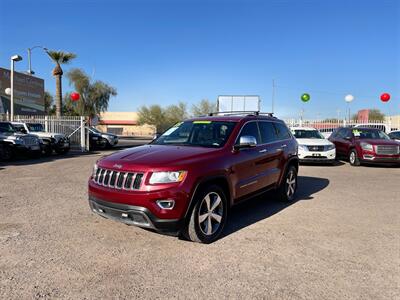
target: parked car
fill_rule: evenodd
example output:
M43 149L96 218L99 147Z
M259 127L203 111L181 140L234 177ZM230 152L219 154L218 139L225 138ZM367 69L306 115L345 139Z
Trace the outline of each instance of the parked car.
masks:
M16 130L22 133L36 135L42 142L42 148L43 152L47 155L51 155L54 150L58 154L64 154L69 152L70 148L70 140L66 135L59 133L46 132L42 124L38 123L13 122L12 122L12 124Z
M331 163L335 163L336 153L335 145L324 137L317 129L310 127L292 127L291 130L292 133L295 137L298 143L298 155L300 162L312 162Z
M9 159L16 154L28 154L31 156L39 156L41 152L41 144L39 138L34 135L18 133L10 122L0 122L0 140L3 144L3 159Z
M8 143L1 141L0 142L0 161L6 161L12 158L13 152L12 154L12 149Z
M150 144L117 152L98 160L88 181L89 203L92 210L99 215L129 224L152 229L161 232L171 232L178 233L192 241L206 243L212 242L220 236L228 217L229 208L253 196L272 189L277 191L278 198L284 201L294 201L297 187L298 160L297 151L297 143L284 122L274 117L253 114L230 116L212 116L192 119L178 123Z
M398 131L393 131L388 134L390 138L399 142L400 142L400 130L396 130Z
M117 145L118 143L118 136L113 134L107 133L102 132L97 129L94 127L89 127L90 145L91 147L103 149L106 148L110 148Z
M383 163L400 164L400 143L396 141L391 140L389 136L381 130L373 128L369 128L355 127L351 128L341 127L334 131L329 140L335 144L337 156L348 158L351 165L358 166L363 163Z

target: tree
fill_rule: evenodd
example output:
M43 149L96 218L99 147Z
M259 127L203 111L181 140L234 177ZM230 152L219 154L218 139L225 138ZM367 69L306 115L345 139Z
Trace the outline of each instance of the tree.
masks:
M47 115L51 115L55 113L55 109L53 96L47 91L45 91L44 96L44 110Z
M195 105L192 106L192 112L193 116L198 117L198 116L207 115L211 113L216 111L216 105L212 103L208 100L206 99L202 99L199 104Z
M101 81L96 81L92 82L90 77L81 69L73 68L67 74L70 84L74 86L75 91L80 94L80 99L74 103L70 98L70 94L66 94L65 99L65 106L64 108L66 113L72 115L77 115L93 117L107 110L110 98L117 95L117 92L115 88Z
M163 108L159 105L143 106L139 108L138 113L139 117L138 122L140 125L145 124L154 125L159 133L163 132L178 122L182 121L188 117L185 103L179 101L178 105L171 105L166 108Z
M53 69L52 73L56 80L56 117L60 117L62 113L62 79L63 71L61 67L61 64L66 64L76 57L77 56L73 53L66 52L60 51L56 51L48 50L50 51L46 51L51 60L57 65Z
M385 119L385 115L378 109L371 109L369 112L369 120L374 121L384 121Z

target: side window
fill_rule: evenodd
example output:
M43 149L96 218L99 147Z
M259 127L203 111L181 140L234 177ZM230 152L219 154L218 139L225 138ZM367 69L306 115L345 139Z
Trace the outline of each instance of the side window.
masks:
M291 138L291 135L286 125L282 123L274 123L274 125L276 129L277 135L279 140L287 139Z
M337 131L337 136L338 138L342 138L342 139L346 136L345 131L346 131L345 128L342 128Z
M349 137L352 138L353 136L352 130L348 128L345 129L345 134L344 135L345 137Z
M261 143L268 143L276 141L278 138L276 132L276 130L272 122L263 121L259 121L261 122L258 122L261 136Z
M240 137L245 136L252 136L256 138L257 142L257 144L260 144L260 139L259 130L256 122L249 122L244 125L237 139L236 144L239 144L240 141Z

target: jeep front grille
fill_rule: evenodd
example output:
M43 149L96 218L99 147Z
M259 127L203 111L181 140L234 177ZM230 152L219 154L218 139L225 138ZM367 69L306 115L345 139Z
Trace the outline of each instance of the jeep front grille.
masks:
M103 168L98 168L92 180L99 185L103 186L117 189L130 190L139 190L143 176L143 173L127 172L118 171L105 169Z
M37 138L33 136L23 136L22 138L23 140L25 145L29 146L33 146L38 144L38 138Z
M394 155L399 154L399 146L393 145L380 145L376 146L376 153L379 155Z

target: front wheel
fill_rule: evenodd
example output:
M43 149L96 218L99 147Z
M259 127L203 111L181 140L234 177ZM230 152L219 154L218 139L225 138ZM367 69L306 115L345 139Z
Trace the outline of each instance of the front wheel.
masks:
M349 154L349 161L352 166L360 166L360 161L358 157L357 153L355 149L352 149Z
M185 237L194 242L204 243L208 244L218 239L222 232L227 219L227 214L228 204L226 196L222 188L213 184L212 186L201 189L195 196L196 203L191 213L189 221L185 229Z
M278 191L278 196L281 201L286 202L293 202L295 198L295 192L296 194L298 184L297 183L298 179L297 174L297 169L293 166L289 166L288 170L287 170L283 179L277 191Z

